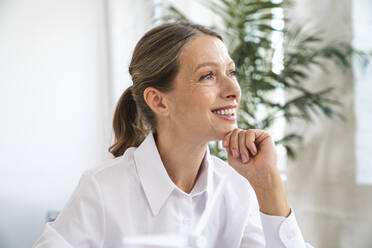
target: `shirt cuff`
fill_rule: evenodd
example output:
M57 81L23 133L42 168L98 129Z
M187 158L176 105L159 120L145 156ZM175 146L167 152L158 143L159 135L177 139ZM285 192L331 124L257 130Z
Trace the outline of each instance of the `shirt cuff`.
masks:
M266 242L266 247L274 247L297 248L305 248L305 243L302 234L298 226L293 210L291 209L290 215L288 217L276 216L268 215L261 212L260 213L261 220L264 234Z

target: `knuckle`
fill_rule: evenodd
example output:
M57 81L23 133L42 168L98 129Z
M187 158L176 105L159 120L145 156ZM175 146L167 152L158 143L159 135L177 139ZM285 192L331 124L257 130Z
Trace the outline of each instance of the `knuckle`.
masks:
M270 137L272 137L271 132L267 131L264 131L264 134Z

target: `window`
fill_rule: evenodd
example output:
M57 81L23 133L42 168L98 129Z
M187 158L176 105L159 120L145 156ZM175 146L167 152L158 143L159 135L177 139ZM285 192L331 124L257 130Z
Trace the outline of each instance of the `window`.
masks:
M354 58L354 62L355 102L356 128L355 144L356 158L356 180L358 184L372 184L372 160L371 156L372 148L372 100L371 96L372 90L372 68L371 61L369 66L363 70L360 69L360 63L358 63L357 58ZM372 26L372 18L370 14L372 9L372 2L369 0L355 0L353 3L353 27L354 33L353 46L359 50L368 51L372 51L372 36L369 31Z

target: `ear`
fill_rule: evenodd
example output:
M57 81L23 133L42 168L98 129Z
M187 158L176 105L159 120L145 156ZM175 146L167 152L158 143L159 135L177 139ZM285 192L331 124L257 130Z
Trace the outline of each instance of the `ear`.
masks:
M168 115L169 111L168 107L167 100L164 94L158 90L152 87L147 87L144 91L144 99L147 104L152 110L154 112L159 115L164 116Z

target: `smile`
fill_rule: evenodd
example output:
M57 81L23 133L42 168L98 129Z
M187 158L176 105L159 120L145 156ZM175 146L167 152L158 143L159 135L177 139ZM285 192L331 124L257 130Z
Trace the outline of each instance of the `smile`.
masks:
M221 119L232 121L235 121L236 119L236 109L235 107L233 108L229 108L213 110L212 113L214 114Z
M231 116L235 114L235 109L230 108L230 109L215 110L213 111L212 112L219 115L224 115Z

